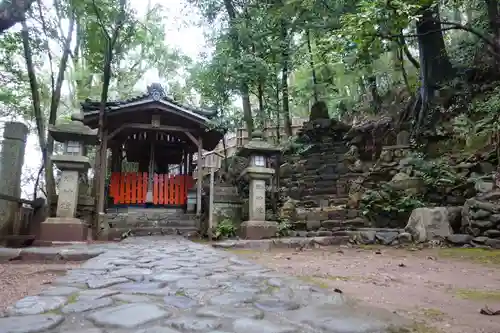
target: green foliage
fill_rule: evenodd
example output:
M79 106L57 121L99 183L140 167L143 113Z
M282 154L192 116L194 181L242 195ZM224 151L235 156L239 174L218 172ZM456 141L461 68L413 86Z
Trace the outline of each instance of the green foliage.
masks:
M371 220L375 221L380 218L388 218L397 220L403 217L403 219L416 208L420 208L426 206L425 202L421 196L394 190L389 185L385 184L379 189L366 191L363 195L360 203L360 207L362 214Z
M289 232L291 228L291 224L286 220L281 220L278 225L278 229L276 235L277 237L281 237L288 236L288 232Z
M215 229L214 235L215 239L228 238L230 238L236 236L237 229L236 228L232 220L228 219L225 219L218 223L218 224Z
M426 159L421 156L415 155L414 157L407 160L407 165L413 169L413 174L423 180L428 192L440 189L447 188L464 182L466 180L456 172L453 169L448 161L444 159L430 160Z

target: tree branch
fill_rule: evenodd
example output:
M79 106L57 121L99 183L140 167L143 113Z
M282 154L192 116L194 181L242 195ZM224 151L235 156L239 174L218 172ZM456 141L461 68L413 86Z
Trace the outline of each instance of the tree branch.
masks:
M111 39L109 34L104 23L100 14L100 11L94 0L92 0L92 4L97 18L98 23L102 30L105 36L108 40L108 41Z

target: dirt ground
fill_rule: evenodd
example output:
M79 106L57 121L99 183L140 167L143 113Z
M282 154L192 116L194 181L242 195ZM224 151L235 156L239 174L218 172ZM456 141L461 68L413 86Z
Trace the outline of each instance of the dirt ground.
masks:
M370 248L331 248L298 251L294 250L275 250L268 252L257 252L253 250L234 250L239 254L284 273L294 275L312 284L331 289L337 288L353 298L377 307L381 307L410 318L416 321L416 331L420 333L433 333L437 332L454 333L500 333L500 315L492 316L480 314L481 308L487 306L493 311L500 310L500 251L491 251L483 249L430 249L418 250L414 249Z
M0 263L0 312L5 310L8 306L14 303L18 300L29 295L34 295L40 292L45 285L51 283L57 276L64 275L67 269L77 267L78 263L52 263L48 264L39 262L31 262L29 263L21 262Z

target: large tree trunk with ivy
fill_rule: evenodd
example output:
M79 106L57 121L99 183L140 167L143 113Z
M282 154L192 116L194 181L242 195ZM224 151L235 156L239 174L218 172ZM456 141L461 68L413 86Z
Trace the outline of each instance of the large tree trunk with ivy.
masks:
M251 104L250 100L249 87L246 82L242 81L240 85L240 92L242 100L243 115L247 130L250 135L253 131L254 127L252 115L251 110ZM241 46L235 25L236 17L236 12L233 4L231 0L224 0L224 4L229 18L230 32L231 40L233 44L233 51L235 54L241 50Z
M436 91L439 89L440 84L452 78L455 73L446 51L440 20L439 11L437 6L422 8L421 16L416 27L418 37L418 41L420 64L420 77L421 81L420 96L420 106L413 133L418 134L424 125L431 123L433 114L430 114L430 104Z

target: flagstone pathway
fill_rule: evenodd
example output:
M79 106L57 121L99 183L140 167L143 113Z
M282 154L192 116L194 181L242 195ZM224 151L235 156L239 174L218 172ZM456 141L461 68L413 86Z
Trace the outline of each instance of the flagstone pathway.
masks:
M59 278L38 295L25 297L7 309L0 319L0 333L34 333L38 332L105 333L123 332L146 333L297 333L301 332L370 333L399 332L393 328L408 324L391 313L351 304L339 293L330 294L304 282L239 258L230 253L175 237L130 238L118 244L96 244L94 249L104 252L98 256L87 261L80 268L68 270L67 275Z

